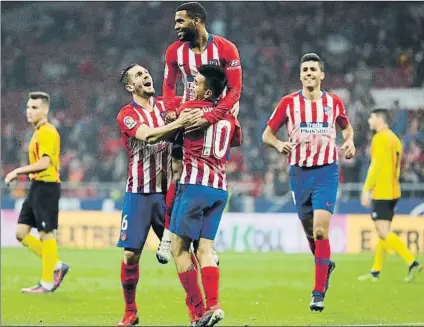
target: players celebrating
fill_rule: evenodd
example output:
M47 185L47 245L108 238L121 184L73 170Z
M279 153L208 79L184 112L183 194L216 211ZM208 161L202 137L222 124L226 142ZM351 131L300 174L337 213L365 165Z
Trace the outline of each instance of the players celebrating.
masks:
M7 186L21 174L29 175L31 182L29 193L22 206L16 231L16 237L21 244L30 249L42 259L42 277L40 283L33 287L21 289L22 293L47 293L54 292L60 285L69 270L69 265L62 263L58 257L58 252L55 232L58 227L59 200L61 191L59 171L60 165L60 135L54 126L49 123L47 119L50 103L50 96L43 92L30 92L26 110L28 122L32 124L34 132L30 142L28 151L30 164L16 169L6 175L5 182ZM30 234L31 228L38 228L40 239Z
M325 76L323 62L317 54L309 53L301 57L300 78L302 85L302 90L283 97L274 111L263 134L263 142L275 148L280 152L287 155L290 166L290 183L299 218L302 222L311 250L315 257L315 284L310 305L310 310L319 311L324 310L324 299L328 286L329 278L336 265L330 260L329 225L336 200L338 184L338 174L336 136L336 124L341 128L344 141L342 148L347 159L352 158L356 152L353 140L354 133L344 108L343 102L337 95L321 90L321 83ZM276 138L276 134L283 124L286 124L290 141L284 142Z
M172 123L165 125L165 110L162 100L154 96L155 92L152 79L148 71L139 65L133 64L125 68L120 76L120 83L132 96L132 101L120 109L117 120L129 158L127 183L123 206L120 236L117 246L124 248L124 259L121 266L121 280L125 303L125 314L117 326L130 326L138 323L137 308L135 300L136 288L139 278L139 259L151 226L160 239L163 233L165 206L165 193L169 183L171 171L171 143L163 140L181 127L190 125L204 114L199 110L185 111Z
M224 118L230 110L236 116L238 112L238 102L240 98L242 83L242 74L239 53L235 45L223 37L210 34L206 29L205 25L207 13L203 6L197 2L189 2L178 6L175 11L175 27L179 40L171 44L166 50L166 62L164 75L163 92L164 102L167 114L167 120L172 121L176 116L177 104L175 91L177 78L181 76L184 87L184 94L183 101L193 100L195 96L194 89L195 77L201 65L208 64L220 66L225 69L227 81L227 87L216 107L202 118L193 128L210 125ZM170 222L170 215L175 197L176 183L180 180L182 168L182 156L181 139L176 143L172 154L173 158L172 163L173 182L170 186L166 196L167 212L165 218L165 232L157 254L158 260L164 263L168 262L170 258L170 234L168 230Z
M388 111L384 109L376 109L371 112L368 122L371 130L376 132L372 140L371 149L371 162L363 189L361 200L361 204L366 207L372 207L372 215L379 238L377 245L374 263L370 273L357 277L360 281L370 279L374 281L378 280L388 250L392 250L400 256L409 267L405 281L409 282L413 280L417 272L424 270L424 266L417 262L400 237L391 231L391 224L394 214L394 210L397 202L401 195L399 180L400 172L400 166L402 154L402 145L400 140L391 130L388 125Z
M228 198L225 166L227 153L236 128L236 119L228 112L225 118L213 124L204 130L185 133L184 138L183 170L172 214L171 226L172 238L172 251L181 283L187 294L186 302L189 308L193 306L195 311L192 320L192 324L197 322L196 326L212 326L224 318L224 312L218 302L219 270L213 256L213 244L224 209ZM182 105L181 110L187 108L202 108L205 113L212 112L213 104L226 86L225 72L220 66L206 65L200 67L194 81L194 94L197 101L188 101ZM189 252L190 245L193 240L199 242L196 256L201 268L202 283L206 299L206 310L198 283L197 272Z

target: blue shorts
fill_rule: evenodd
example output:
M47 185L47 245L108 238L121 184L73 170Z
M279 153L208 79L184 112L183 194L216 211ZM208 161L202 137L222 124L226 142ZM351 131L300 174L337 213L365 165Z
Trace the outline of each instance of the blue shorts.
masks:
M142 250L146 241L151 226L156 234L161 240L164 229L165 199L165 195L160 193L146 194L132 193L126 192L125 194L122 213L120 237L117 243L117 247Z
M218 230L222 215L228 200L228 192L226 191L205 186L188 184L179 184L177 190L176 197L171 217L170 231L177 235L188 237L193 240L198 240L202 238L214 240Z
M299 218L302 220L313 218L313 211L321 209L333 213L336 201L339 175L338 167L337 163L316 167L305 167L291 166L289 171L290 179L290 185L297 210Z

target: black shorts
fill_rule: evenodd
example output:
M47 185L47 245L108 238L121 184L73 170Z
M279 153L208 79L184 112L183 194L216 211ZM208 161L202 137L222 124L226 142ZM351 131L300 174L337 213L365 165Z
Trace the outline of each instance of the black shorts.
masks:
M24 224L38 229L38 231L46 232L50 232L58 228L58 224L59 202L61 191L60 183L50 182L32 181L28 195L23 204L18 220L18 224Z
M394 199L390 200L372 200L372 214L371 216L373 220L385 220L392 221L394 214L394 212L398 199Z
M172 156L174 159L181 160L183 159L183 133L182 131L178 131L173 142L172 151Z

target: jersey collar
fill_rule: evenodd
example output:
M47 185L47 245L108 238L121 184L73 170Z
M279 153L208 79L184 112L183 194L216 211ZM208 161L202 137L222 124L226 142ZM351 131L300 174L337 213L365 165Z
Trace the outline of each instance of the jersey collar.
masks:
M132 106L141 108L148 111L148 110L139 104L137 103L133 100L132 99L131 104ZM156 98L153 96L150 101L152 103L152 107L154 108L156 104Z
M206 48L213 42L213 35L210 33L208 33L208 40ZM192 49L192 47L190 43L191 42L186 41L188 42L186 42L189 48Z
M302 88L301 90L298 91L300 92L298 92L300 96L301 96L306 100L311 101L313 100L310 100L305 97L304 97ZM326 92L325 90L321 90L322 94L320 98L321 99L323 98L326 93Z

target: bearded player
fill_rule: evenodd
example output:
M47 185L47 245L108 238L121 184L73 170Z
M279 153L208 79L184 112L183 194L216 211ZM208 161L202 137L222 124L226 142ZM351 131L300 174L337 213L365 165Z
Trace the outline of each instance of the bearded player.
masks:
M356 152L353 140L354 134L342 101L337 95L321 90L321 83L325 76L323 62L317 54L310 53L305 55L301 58L300 71L300 80L302 84L302 90L283 97L274 111L263 134L263 142L275 148L281 153L287 155L290 166L290 184L298 215L302 223L313 254L315 258L315 284L309 309L321 312L324 308L324 299L328 286L329 278L336 265L330 259L329 226L336 199L338 184L338 174L336 138L336 126L342 130L344 143L341 149L347 159L352 158ZM284 142L277 138L276 134L284 123L288 129L289 141Z
M227 80L227 86L220 98L217 106L210 112L205 114L193 128L206 127L226 117L227 113L231 111L232 115L237 116L239 108L238 102L240 98L242 85L242 73L239 54L237 47L225 38L210 34L206 29L205 25L207 14L205 8L197 2L188 2L177 7L175 11L175 27L179 40L171 44L167 49L163 88L163 95L168 121L175 119L178 105L176 94L176 81L180 76L184 86L183 101L193 100L195 96L194 89L194 82L200 66L206 64L218 65L224 68ZM170 249L171 235L169 231L170 215L175 197L176 183L180 180L182 168L182 134L174 144L172 155L172 181L166 196L167 211L165 217L165 231L157 255L158 260L163 263L169 262L171 256Z
M128 176L122 214L120 238L116 246L124 248L124 259L121 265L121 280L125 303L125 314L117 326L132 326L139 322L135 298L136 294L136 288L139 278L139 260L149 231L151 227L159 238L162 237L164 225L165 201L165 195L171 176L171 153L172 145L164 139L170 136L179 128L190 124L190 120L194 121L204 114L199 110L184 112L172 123L165 125L165 109L161 98L155 96L152 78L147 70L139 65L133 64L126 67L120 75L120 83L132 96L132 101L120 109L117 120L129 158L128 171Z
M219 303L218 291L219 281L219 269L214 258L213 244L228 197L225 165L230 144L237 146L241 144L241 130L236 119L228 112L226 117L204 129L184 134L183 146L183 170L173 209L171 222L172 242L172 251L181 283L186 292L186 303L189 309L194 308L191 318L192 325L199 326L212 326L224 318L224 313ZM211 65L205 65L200 67L195 79L195 101L187 101L181 106L180 110L187 108L202 108L205 113L212 111L215 102L226 86L226 74L222 67ZM206 301L206 308L198 282L198 274L190 252L190 245L194 241L198 242L196 257L199 264L202 283Z

